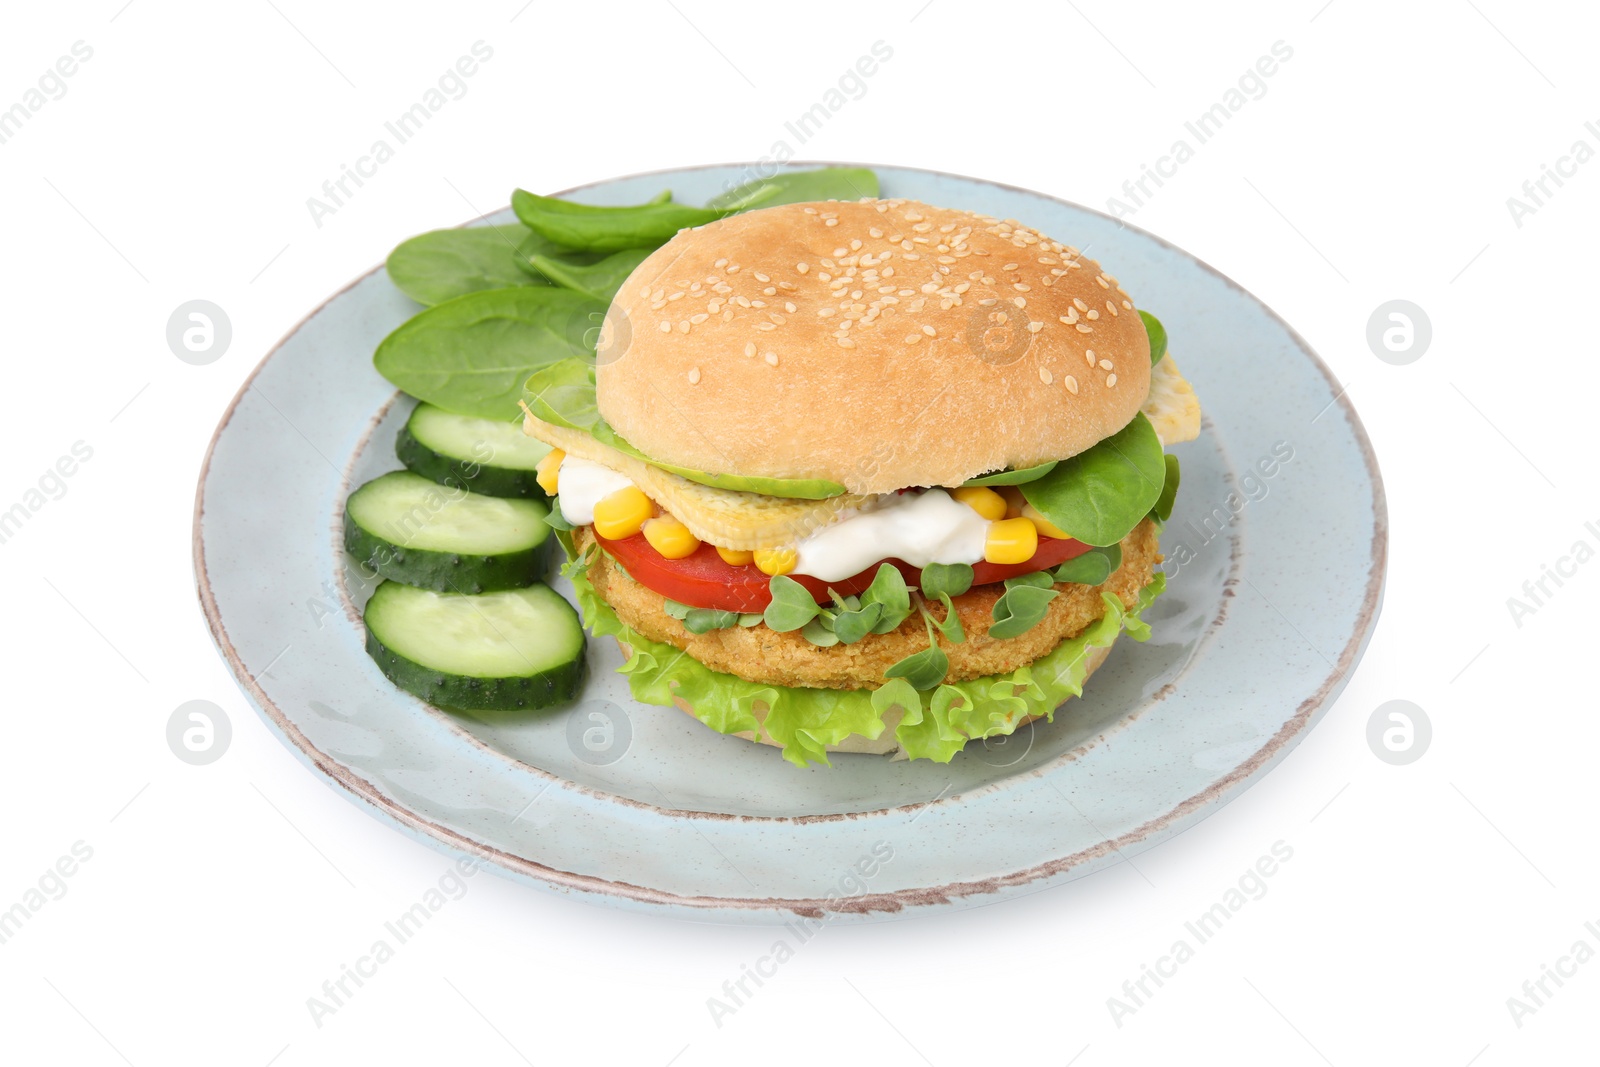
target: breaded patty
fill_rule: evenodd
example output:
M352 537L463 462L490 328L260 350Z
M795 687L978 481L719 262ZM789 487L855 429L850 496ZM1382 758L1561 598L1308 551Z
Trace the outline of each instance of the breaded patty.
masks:
M622 621L645 637L677 647L712 669L764 684L808 688L873 689L884 683L884 671L903 658L927 648L928 636L919 612L915 612L897 629L885 634L871 634L854 645L814 646L797 632L776 632L761 624L693 634L664 611L665 598L632 579L601 550L587 573L598 594L615 609ZM1064 640L1077 635L1105 613L1101 591L1113 593L1130 609L1161 559L1156 528L1147 518L1122 540L1122 565L1100 586L1056 583L1057 597L1048 605L1044 619L1025 633L1005 640L988 637L993 606L1005 590L999 583L978 586L953 601L967 638L961 645L938 638L951 663L945 682L956 682L1008 672L1041 658ZM593 542L588 526L575 531L580 551ZM929 607L937 619L944 616L941 604Z

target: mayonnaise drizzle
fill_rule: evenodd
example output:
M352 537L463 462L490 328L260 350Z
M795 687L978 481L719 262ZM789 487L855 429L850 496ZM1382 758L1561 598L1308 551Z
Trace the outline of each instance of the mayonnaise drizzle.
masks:
M563 519L574 526L589 525L594 521L594 506L602 499L610 494L633 484L627 477L599 463L568 455L561 462L558 475L558 498Z
M973 509L956 501L942 489L884 495L875 505L827 526L798 543L796 571L827 581L838 581L856 574L884 559L897 558L918 568L931 563L975 563L983 559L989 523Z

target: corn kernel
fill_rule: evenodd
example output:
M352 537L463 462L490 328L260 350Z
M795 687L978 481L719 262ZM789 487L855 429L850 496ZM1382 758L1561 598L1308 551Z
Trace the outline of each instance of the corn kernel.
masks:
M1006 509L1003 517L1009 519L1016 518L1022 515L1027 503L1019 488L1012 486L1004 486L999 488L999 492L1006 502Z
M753 562L761 572L772 576L791 573L797 563L797 551L792 548L783 548L779 549L762 549L753 551Z
M992 522L987 531L985 550L985 561L995 564L1019 564L1031 559L1037 550L1037 529L1029 519L1019 517Z
M1053 538L1068 539L1071 535L1063 531L1053 524L1031 505L1026 505L1022 511L1022 516L1033 522L1039 534Z
M716 551L723 561L732 566L740 566L749 565L753 560L754 553L750 550L739 550L731 549L716 545Z
M654 505L638 487L629 485L608 495L595 504L593 528L600 536L610 540L622 539L639 533L645 522L654 515Z
M665 514L645 522L642 528L646 540L663 557L670 560L683 559L697 551L701 543L682 522L671 516Z
M536 463L536 481L546 494L553 497L559 493L559 468L566 455L562 449L553 449Z
M951 490L951 495L955 500L968 506L984 518L992 521L1002 519L1006 512L1006 501L1001 495L988 487L978 486L965 486Z

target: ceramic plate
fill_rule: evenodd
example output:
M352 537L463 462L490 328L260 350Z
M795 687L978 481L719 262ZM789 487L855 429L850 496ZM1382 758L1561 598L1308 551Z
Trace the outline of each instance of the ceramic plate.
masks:
M1386 554L1386 510L1377 463L1354 411L1306 343L1252 295L1185 252L1098 213L1033 192L949 175L878 166L884 194L1017 219L1088 250L1165 322L1179 366L1196 388L1208 417L1200 439L1177 447L1185 477L1163 541L1169 589L1145 615L1155 634L1146 645L1120 640L1079 701L1007 740L971 745L948 765L849 755L801 771L775 749L716 734L677 710L633 703L614 668L621 658L611 639L590 640L591 677L579 706L493 726L443 713L392 687L364 652L359 609L371 589L339 547L339 514L348 489L397 465L392 443L412 404L374 371L370 358L380 339L418 309L378 267L320 306L263 359L224 414L203 466L196 504L194 547L198 593L217 646L251 702L304 763L377 818L449 854L475 857L526 883L601 903L704 919L775 923L801 916L861 920L986 904L1081 877L1162 841L1210 814L1281 760L1327 709L1362 653L1379 612ZM640 202L664 187L695 204L750 175L746 166L662 172L587 185L568 195L600 205Z

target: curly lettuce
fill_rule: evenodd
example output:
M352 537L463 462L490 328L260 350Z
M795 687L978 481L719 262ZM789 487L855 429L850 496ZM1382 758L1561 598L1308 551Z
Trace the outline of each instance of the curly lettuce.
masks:
M704 724L723 734L760 730L754 707L759 700L767 709L764 726L768 735L781 744L784 758L802 768L812 762L828 764L827 748L855 733L876 740L888 727L884 715L897 706L904 711L893 735L908 757L947 763L968 741L1009 734L1028 717L1042 715L1049 721L1060 704L1081 694L1091 649L1107 647L1125 630L1134 641L1146 641L1151 631L1139 616L1164 589L1165 576L1158 572L1129 611L1115 595L1102 593L1107 610L1101 618L1030 665L1008 673L940 686L921 694L903 679L891 679L878 690L839 690L786 687L753 682L710 669L673 646L648 639L625 625L589 582L584 560L567 565L584 617L594 634L615 636L631 653L619 672L625 675L634 698L644 703L670 707L681 696Z

